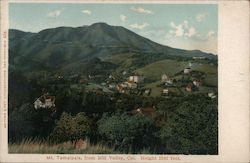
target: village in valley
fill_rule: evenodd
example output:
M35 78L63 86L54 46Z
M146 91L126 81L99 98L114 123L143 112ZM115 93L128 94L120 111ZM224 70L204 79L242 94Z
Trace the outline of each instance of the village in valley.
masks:
M195 70L192 69L193 64L197 64L195 63L189 62L188 66L179 72L178 72L173 75L169 75L166 73L162 74L159 78L158 84L153 88L149 87L147 82L147 78L142 74L135 72L130 72L126 70L122 70L118 76L117 73L110 74L105 76L100 74L96 75L88 74L87 77L84 75L75 74L66 76L56 74L49 78L49 83L48 87L51 92L47 92L43 94L35 100L34 105L34 109L45 108L51 108L55 111L56 106L55 104L56 96L53 95L53 90L57 88L58 89L62 89L67 88L74 89L80 91L94 92L98 94L109 95L107 96L117 93L131 95L137 95L147 97L152 97L159 96L167 99L173 97L180 97L187 96L193 94L202 94L210 98L211 100L217 98L217 91L216 87L212 86L207 86L204 82L206 75L206 73ZM148 106L150 112L154 112L156 110L155 106ZM204 57L193 57L193 60L204 60ZM141 107L137 107L137 112L142 112L138 111ZM152 94L153 91L156 94ZM132 112L136 112L134 109Z

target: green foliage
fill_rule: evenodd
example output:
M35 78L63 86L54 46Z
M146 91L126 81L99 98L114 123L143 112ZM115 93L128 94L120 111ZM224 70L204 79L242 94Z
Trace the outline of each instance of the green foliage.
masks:
M9 146L9 153L16 154L24 153L28 153L32 154L37 153L46 154L50 153L51 154L118 154L119 152L114 150L114 148L106 146L102 144L92 144L87 140L84 141L84 145L79 149L74 146L76 145L70 142L65 142L54 144L49 144L47 140L43 140L34 138L34 139L28 138L30 139L24 139L20 142L16 143L10 143Z
M218 133L217 126L218 128L217 111L217 103L212 103L207 99L200 97L198 99L194 99L198 97L196 96L193 97L189 97L187 101L184 101L175 108L177 109L172 112L168 111L169 114L167 122L161 129L160 134L159 134L163 143L165 144L167 154L168 153L178 153L189 154L193 153L200 154L217 154L218 150Z
M130 116L125 114L117 114L110 116L104 115L100 121L98 123L99 125L98 129L101 135L105 137L108 141L111 144L115 146L117 150L123 151L127 151L131 150L135 152L145 147L153 149L156 142L156 138L154 134L154 133L156 129L151 118L144 116L138 115L134 116Z
M88 135L90 131L90 127L91 123L88 117L82 112L78 113L76 116L72 116L69 114L64 112L61 116L59 121L56 122L56 125L51 135L52 140L56 141L54 142L72 141L72 142L82 138L83 140Z
M25 138L34 137L47 137L50 133L51 132L53 127L54 127L54 121L52 117L52 111L48 110L44 110L40 109L36 110L34 109L33 105L29 104L30 103L26 103L15 109L10 113L9 118L9 131L8 129L9 135L9 140L12 141L19 141Z

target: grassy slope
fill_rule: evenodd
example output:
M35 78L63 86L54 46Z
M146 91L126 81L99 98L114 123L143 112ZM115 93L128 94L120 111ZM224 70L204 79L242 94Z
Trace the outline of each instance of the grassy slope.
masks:
M88 141L80 148L76 148L71 142L67 142L56 144L49 144L43 141L39 140L34 140L28 139L26 140L25 140L20 143L9 144L9 153L41 153L46 154L44 153L57 154L112 154L117 153L112 148L99 144L95 145L91 145Z
M125 53L123 54L118 54L114 55L111 57L105 59L105 61L111 62L116 64L120 64L124 62L125 60L125 63L127 59L131 59L131 57L135 54L131 53Z
M92 144L87 140L80 146L76 147L70 142L65 142L57 144L50 144L44 141L37 139L26 139L19 143L9 143L8 147L9 153L13 154L15 153L19 154L26 153L30 153L51 154L132 154L132 150L125 153L120 151L115 150L114 147L109 147L102 144ZM148 149L141 149L143 150L136 152L139 154L148 154L150 153Z
M159 87L156 86L162 82L158 81L156 82L150 83L145 85L146 88L151 88L152 91L151 92L150 96L156 97L157 96L161 96L162 90L162 89L163 88Z
M151 88L152 89L151 96L160 96L162 92L162 88L157 86L159 83L160 85L161 75L165 73L171 76L187 67L188 67L189 61L181 61L171 60L165 59L167 60L163 60L155 62L137 70L135 71L143 75L147 78L152 80L155 82L145 84L146 89L147 88ZM192 69L206 73L206 77L204 82L208 84L213 86L217 86L218 77L217 68L216 66L208 64L199 64L192 68ZM198 93L211 91L211 88L207 87L202 87ZM178 94L182 93L179 90L173 89L174 90L170 89L169 90ZM185 90L181 91L185 93Z
M217 86L218 84L218 71L216 66L208 64L204 64L200 65L193 69L199 71L206 73L205 83L209 84L210 85Z
M156 81L161 79L161 75L165 73L165 74L169 75L173 75L178 72L182 70L186 67L188 66L188 62L179 62L175 60L172 60L166 59L164 60L158 61L148 65L142 68L136 70L136 72L143 75L147 78Z

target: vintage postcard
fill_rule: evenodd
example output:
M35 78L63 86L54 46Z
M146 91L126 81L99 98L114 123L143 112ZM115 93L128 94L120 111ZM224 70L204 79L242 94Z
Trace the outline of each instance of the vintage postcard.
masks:
M1 148L0 162L202 162L249 162L249 18L249 2L219 1L99 1L25 1L3 0L1 4L1 99Z

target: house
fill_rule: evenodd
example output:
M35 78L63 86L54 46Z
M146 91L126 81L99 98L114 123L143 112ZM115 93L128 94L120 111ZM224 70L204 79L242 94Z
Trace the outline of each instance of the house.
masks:
M202 83L201 82L200 80L194 80L193 83L194 86L199 87L200 87Z
M43 95L37 99L34 103L34 105L35 109L42 108L50 108L55 107L55 96L51 96L47 94L45 94Z
M137 83L132 81L127 81L123 83L126 84L128 88L132 89L136 89L137 87Z
M89 80L90 79L94 78L94 76L90 75L88 75Z
M119 93L125 93L125 89L121 84L117 84L117 86L116 87Z
M84 79L80 79L79 82L81 84L88 84L88 80Z
M125 83L120 83L120 84L123 88L127 88L128 87L127 83L123 82Z
M216 98L216 97L215 93L211 92L209 94L208 92L208 97L210 97L212 99Z
M193 90L193 85L194 84L190 83L186 86L186 91L188 92L192 92Z
M140 107L131 111L130 113L134 115L137 114L147 115L151 115L155 113L156 111L156 107L154 106L152 107Z
M165 85L172 85L173 83L173 79L169 78L169 79L165 81Z
M190 74L192 72L191 68L185 68L183 71L184 74Z
M129 81L130 81L137 83L142 83L144 79L143 76L135 75L129 77Z
M116 85L112 83L111 84L110 83L108 87L111 89L115 89Z
M151 89L147 89L143 92L147 95L149 95L151 93Z
M59 75L58 74L57 79L63 79L63 76Z
M106 83L104 82L101 83L102 86L106 86Z
M168 95L169 91L167 88L164 88L162 91L163 95Z
M169 77L165 74L164 73L161 77L162 82L167 82L165 81L169 80Z
M109 79L114 79L116 78L112 75L109 75Z
M207 58L205 57L196 57L198 56L192 58L195 60L203 60Z

